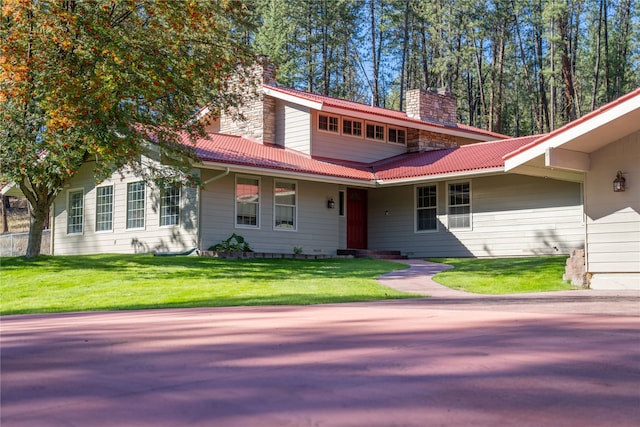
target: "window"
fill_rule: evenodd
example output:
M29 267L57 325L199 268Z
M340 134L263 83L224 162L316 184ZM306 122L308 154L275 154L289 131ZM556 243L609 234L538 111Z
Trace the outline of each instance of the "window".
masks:
M180 205L180 187L166 187L161 191L160 210L160 226L164 226L179 225Z
M245 227L259 227L259 204L260 182L258 178L237 177L236 182L236 226Z
M448 224L451 229L458 229L471 228L471 215L470 192L470 182L465 182L463 183L453 183L448 185L448 195L449 199L448 208Z
M385 127L382 125L370 123L366 123L366 138L381 141L385 141Z
M319 130L337 133L339 132L339 118L336 116L332 116L320 114L318 121L318 126Z
M275 181L274 197L275 199L275 229L296 231L296 206L297 202L296 183L283 181Z
M68 193L68 206L67 229L67 234L75 234L83 232L83 190L75 190Z
M355 136L358 137L362 137L362 122L349 119L343 119L342 122L343 123L342 132L345 135Z
M406 132L404 129L400 129L389 127L388 132L388 141L392 143L402 144L406 144Z
M96 231L111 231L113 227L113 186L104 186L102 187L97 187L96 192Z
M416 231L432 231L437 230L437 190L435 185L429 185L431 186L416 187Z
M345 191L339 191L338 204L339 208L338 212L339 216L344 216L345 214Z
M145 224L145 185L143 181L131 183L127 184L127 229L144 228Z

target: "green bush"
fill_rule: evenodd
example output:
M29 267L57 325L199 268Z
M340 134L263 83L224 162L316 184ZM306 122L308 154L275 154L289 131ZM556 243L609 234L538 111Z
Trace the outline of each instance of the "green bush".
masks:
M242 236L233 233L230 237L222 242L212 246L208 249L209 251L228 252L253 252L249 245Z

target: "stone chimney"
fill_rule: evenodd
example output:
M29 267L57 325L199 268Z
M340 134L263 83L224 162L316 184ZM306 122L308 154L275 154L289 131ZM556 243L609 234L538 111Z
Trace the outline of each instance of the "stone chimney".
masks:
M417 89L408 91L406 95L406 113L408 117L427 122L455 127L457 126L457 113L456 100L452 93L445 88L441 88L436 92ZM407 137L407 148L409 152L450 148L454 147L458 145L455 137L451 135L414 129L409 129Z
M444 88L440 88L437 92L416 89L408 91L406 95L406 112L407 116L424 121L453 126L457 126L457 114L456 99L448 89Z
M252 91L249 83L242 83L246 81L241 78L231 82L229 86L232 90L236 90L244 95L241 105L231 108L225 112L221 113L220 122L220 133L245 136L266 143L275 143L275 99L264 96L262 84L275 85L276 67L265 58L260 57L258 62L249 69L249 76L255 85Z

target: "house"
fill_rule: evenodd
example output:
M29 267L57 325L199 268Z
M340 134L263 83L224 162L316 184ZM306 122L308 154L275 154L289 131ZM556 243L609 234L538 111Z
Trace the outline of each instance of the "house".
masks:
M546 176L556 179L580 182L583 186L582 195L585 217L585 269L590 287L598 289L640 289L640 88L545 136L541 137L505 156L505 168L507 172L539 177Z
M397 250L409 257L454 256L458 257L519 256L569 254L573 248L584 248L585 226L583 211L582 174L559 170L552 174L533 175L505 170L505 156L529 146L540 137L513 138L456 123L456 101L448 92L409 91L405 113L275 86L272 67L258 68L261 81L258 95L249 98L238 111L213 117L206 107L197 116L207 122L208 135L195 143L200 162L193 165L204 185L200 188L156 188L130 173L117 174L96 186L92 177L91 163L86 164L53 204L53 254L106 253L127 253L181 251L195 247L205 249L228 238L233 233L240 235L258 252L292 253L295 248L302 248L303 253L332 256L342 249ZM247 119L236 121L238 112Z

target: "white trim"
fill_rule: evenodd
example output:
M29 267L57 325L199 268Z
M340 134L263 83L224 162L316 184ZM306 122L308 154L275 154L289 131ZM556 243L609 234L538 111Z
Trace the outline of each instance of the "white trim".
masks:
M274 231L294 232L298 232L298 214L299 208L298 204L299 198L299 186L297 181L282 179L277 179L277 178L273 180L273 220L272 227ZM295 186L295 205L285 205L281 204L279 206L276 202L276 194L277 182L291 184ZM280 227L276 226L276 210L277 206L294 207L294 223L292 228Z
M585 153L558 148L548 148L545 152L545 167L557 168L582 172L587 172L590 168L590 155Z
M263 86L263 92L264 94L281 100L310 108L316 110L321 110L324 104L304 99L297 96L285 93Z
M438 182L431 182L433 183L413 184L414 214L414 234L423 234L434 233L438 232L440 228L439 224L439 220L438 207L439 206L438 199L439 192L438 191ZM436 204L433 208L435 209L436 217L436 225L435 229L431 229L421 230L418 229L418 200L417 189L423 187L435 187L436 195ZM428 209L432 209L430 206Z
M453 231L473 231L473 198L472 179L466 180L454 180L445 182L446 210L446 229ZM450 190L449 186L457 184L468 184L469 188L469 227L451 227L450 222L450 215L449 210L451 206L450 203ZM466 206L464 205L453 205L456 206Z
M85 227L85 215L86 211L85 200L85 191L84 187L69 188L66 193L66 208L65 206L66 214L66 227L65 234L69 236L80 235L84 235ZM71 193L77 193L82 192L82 208L81 221L82 219L81 227L81 231L69 233L70 205L70 197Z
M235 173L259 175L274 177L287 178L296 180L306 180L314 182L318 182L334 184L343 184L353 186L361 186L373 188L377 186L374 181L327 176L310 173L302 173L294 171L284 171L273 169L250 166L236 166L230 168L230 171ZM219 170L230 167L228 163L219 163L206 161L193 166L202 168Z
M249 175L244 175L236 174L234 182L234 215L233 220L234 228L245 229L261 229L261 218L262 188L261 176ZM237 192L238 184L238 178L242 178L256 180L258 181L258 197L256 217L256 225L244 224L238 224L237 220L238 214L238 196Z
M570 123L559 129L555 133L542 142L532 147L505 160L505 170L509 171L540 156L543 156L551 148L556 148L582 137L588 133L628 114L640 109L640 94L630 98L619 104L597 114L577 124ZM603 145L611 141L603 141Z
M177 224L167 224L163 225L162 222L163 214L162 210L163 206L163 199L164 193L167 189L167 187L159 188L159 198L158 221L158 225L160 229L169 228L178 228L182 225L183 201L183 187L181 184L178 188L178 205Z
M95 204L95 228L94 232L98 234L108 233L112 233L114 232L115 194L115 185L112 183L108 183L110 184L96 186ZM98 199L99 195L98 193L99 189L111 187L111 228L104 230L98 230Z
M147 200L148 194L146 182L143 180L138 179L138 180L126 182L125 212L125 230L127 231L146 230L147 222L146 218L147 214L148 201ZM143 227L129 227L129 185L137 183L143 183L144 195L143 199L144 204L143 213Z
M231 172L245 174L267 176L277 178L285 178L330 184L340 184L350 186L369 188L375 188L401 186L413 183L425 183L450 179L457 180L468 178L497 175L507 175L502 167L486 169L479 171L468 171L429 175L399 179L388 181L381 179L375 181L371 180L364 180L349 178L344 178L308 173L303 173L292 171L282 171L273 169L250 166L241 166L229 167L229 163L219 163L206 161L193 166L214 170L220 170L229 168Z
M384 187L403 186L412 183L427 183L436 181L451 180L455 180L462 181L477 177L500 175L506 175L502 167L499 168L485 169L481 171L471 171L447 173L442 174L426 175L389 181L381 180L376 181L376 187Z

